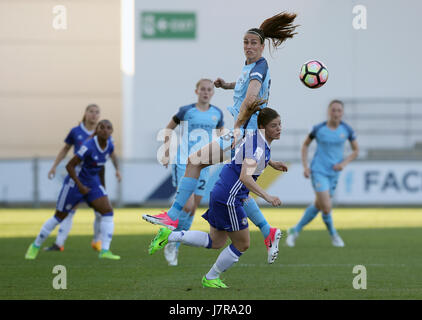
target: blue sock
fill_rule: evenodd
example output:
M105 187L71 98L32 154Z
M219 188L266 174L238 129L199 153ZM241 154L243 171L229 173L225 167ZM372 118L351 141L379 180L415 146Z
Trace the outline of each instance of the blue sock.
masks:
M333 235L337 233L335 228L334 227L332 217L332 215L330 211L328 214L322 213L322 218L328 230L330 235Z
M174 201L172 206L168 212L168 216L173 220L178 220L180 213L191 195L192 195L197 185L198 179L184 176L182 177L178 186L178 190Z
M253 198L249 198L244 202L243 206L248 218L259 228L265 239L266 238L267 238L270 233L270 229L271 227L268 223L256 202Z
M309 206L308 206L303 215L301 219L298 223L294 228L296 232L300 232L303 228L306 225L313 220L318 213L319 211L313 204Z

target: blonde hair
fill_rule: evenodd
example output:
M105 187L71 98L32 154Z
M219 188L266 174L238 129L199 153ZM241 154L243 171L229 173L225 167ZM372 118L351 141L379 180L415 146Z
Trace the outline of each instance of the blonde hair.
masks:
M198 89L201 83L201 82L206 81L208 81L213 84L213 80L206 78L201 78L196 84L196 89Z

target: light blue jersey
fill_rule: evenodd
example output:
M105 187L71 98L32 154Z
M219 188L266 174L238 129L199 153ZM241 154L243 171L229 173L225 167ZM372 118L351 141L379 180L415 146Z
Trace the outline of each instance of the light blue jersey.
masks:
M310 167L312 173L318 173L329 176L339 175L339 172L334 170L333 166L343 161L344 156L344 145L346 140L353 141L356 139L355 131L347 124L343 122L335 129L330 129L327 125L326 121L313 127L309 135L311 139L316 139L317 144L317 148Z
M251 64L245 64L242 70L241 74L237 80L234 90L234 96L233 98L234 102L233 106L228 107L228 109L231 113L236 121L239 114L241 105L245 98L250 81L254 79L260 81L262 85L259 93L258 98L263 99L268 99L271 82L270 75L267 62L265 58L261 57L259 60ZM249 129L254 130L258 129L257 121L257 117L258 113L254 113L248 121L244 124L243 129ZM267 106L267 104L261 105L261 109Z
M197 151L212 141L213 134L213 130L216 129L222 128L224 124L223 113L218 107L211 105L207 111L202 111L197 108L195 104L191 104L180 108L178 112L172 119L178 124L181 124L182 135L181 143L178 149L177 156L177 164L186 164L187 162L188 156Z

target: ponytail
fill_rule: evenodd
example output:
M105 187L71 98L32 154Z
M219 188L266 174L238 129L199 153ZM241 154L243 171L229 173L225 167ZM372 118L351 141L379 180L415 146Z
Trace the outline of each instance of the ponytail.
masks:
M259 36L262 44L266 38L271 42L274 49L277 49L286 39L291 38L296 34L295 29L299 25L293 25L293 22L297 15L294 13L290 13L282 12L270 18L268 18L263 22L259 28L253 28L248 30L247 33L255 34Z

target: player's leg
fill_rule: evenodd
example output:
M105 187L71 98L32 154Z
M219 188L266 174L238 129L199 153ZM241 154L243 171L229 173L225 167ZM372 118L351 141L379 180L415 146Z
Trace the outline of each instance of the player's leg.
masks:
M221 273L225 272L235 264L239 259L244 252L248 249L250 244L250 239L249 230L250 229L246 228L241 230L230 232L227 233L232 242L231 244L221 251L216 261L207 274L203 277L202 282L203 287L223 288L227 288L227 286L221 281L220 277Z
M97 212L101 214L100 230L101 238L101 250L99 254L99 258L105 258L115 260L119 260L120 256L112 254L110 247L114 230L114 219L113 221L114 212L105 190L102 186L92 188L86 198L91 207Z
M332 196L334 193L337 183L337 176L329 178L330 185L328 190L324 192L317 193L318 204L320 209L322 212L322 217L323 221L326 226L329 233L331 237L333 246L338 247L344 247L344 242L338 234L337 230L335 229L332 217Z
M25 256L26 259L35 259L41 246L51 233L66 217L76 206L81 200L82 196L76 186L70 183L68 178L63 184L62 188L59 194L58 200L56 206L56 210L54 216L47 220L42 227L38 235L33 243L29 247Z
M34 259L37 257L39 250L43 243L48 237L55 228L65 219L68 214L67 212L60 212L56 210L54 216L47 220L43 225L38 235L33 243L28 247L25 257L27 259Z
M91 246L94 250L99 252L101 249L101 219L102 215L98 212L94 210L94 214L95 216L93 226L93 238L91 244Z
M298 239L299 234L305 226L311 222L316 216L320 210L318 203L319 200L317 194L323 192L328 192L329 188L329 181L327 177L318 173L311 173L311 180L312 184L316 197L315 202L307 207L298 223L293 227L288 230L288 234L286 240L286 245L290 247L294 247L297 237Z
M51 246L47 247L44 248L45 251L63 251L64 249L64 244L68 236L73 224L73 218L76 211L75 209L71 210L68 215L60 222L59 227L58 233L55 241Z
M266 245L268 256L267 262L271 264L277 259L278 254L279 250L278 247L279 241L282 237L282 233L280 229L271 227L265 218L262 212L253 198L249 197L243 204L243 207L246 213L248 218L259 228L264 238L264 244Z
M168 211L158 215L144 215L143 219L152 223L162 225L171 229L174 229L178 227L180 213L188 200L195 190L197 186L201 171L203 169L213 164L217 164L230 158L230 145L228 142L224 143L228 138L230 143L230 133L218 140L213 141L189 157L184 176L180 180L177 193L172 205Z

